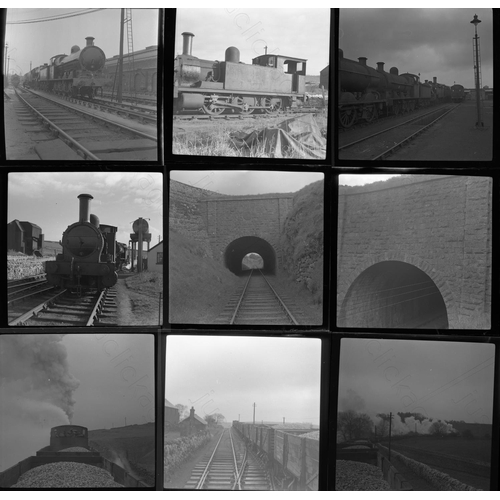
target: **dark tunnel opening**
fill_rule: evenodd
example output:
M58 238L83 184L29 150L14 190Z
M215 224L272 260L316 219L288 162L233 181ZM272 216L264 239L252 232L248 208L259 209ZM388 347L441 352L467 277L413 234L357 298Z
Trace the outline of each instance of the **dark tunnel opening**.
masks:
M266 241L260 238L248 236L239 238L231 242L227 247L224 253L224 261L225 265L230 271L239 276L248 272L242 269L242 262L244 257L250 253L255 253L260 255L263 260L263 264L262 273L275 275L276 271L276 255L272 246Z
M350 286L340 309L338 326L368 328L412 328L445 329L449 327L446 307L443 297L433 280L424 272L415 266L400 261L387 261L373 265L361 273Z

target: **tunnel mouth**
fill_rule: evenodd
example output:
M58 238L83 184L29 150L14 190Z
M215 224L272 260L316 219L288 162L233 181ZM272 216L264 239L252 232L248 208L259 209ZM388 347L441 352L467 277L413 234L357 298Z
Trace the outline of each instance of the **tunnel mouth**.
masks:
M262 256L254 252L250 252L243 257L242 262L242 269L243 271L263 269L264 263Z
M447 309L440 291L432 279L423 271L414 265L398 261L385 261L373 265L362 272L353 282L347 292L339 311L338 326L368 328L390 328L449 329Z
M231 272L239 276L247 274L249 270L244 270L242 264L245 256L252 253L257 254L262 258L263 264L261 271L265 274L276 275L276 254L274 248L265 240L261 238L252 236L245 236L232 241L226 248L224 252L224 264Z

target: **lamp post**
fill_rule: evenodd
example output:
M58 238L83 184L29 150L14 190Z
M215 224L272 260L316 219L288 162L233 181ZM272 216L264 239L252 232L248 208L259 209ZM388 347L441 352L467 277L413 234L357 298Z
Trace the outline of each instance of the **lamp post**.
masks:
M484 125L481 118L480 90L480 72L479 49L479 38L477 34L477 25L481 22L475 13L473 20L469 23L474 24L475 28L474 44L475 56L475 66L474 64L475 72L476 101L477 113L477 118L476 127L483 127Z

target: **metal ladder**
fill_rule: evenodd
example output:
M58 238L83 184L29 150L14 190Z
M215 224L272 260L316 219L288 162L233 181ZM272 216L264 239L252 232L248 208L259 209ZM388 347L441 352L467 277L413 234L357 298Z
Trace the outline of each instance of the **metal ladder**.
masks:
M128 61L128 66L130 78L129 83L129 91L133 93L135 98L137 93L134 80L135 76L134 57L133 39L132 18L132 8L125 8L125 23L127 27L127 39Z

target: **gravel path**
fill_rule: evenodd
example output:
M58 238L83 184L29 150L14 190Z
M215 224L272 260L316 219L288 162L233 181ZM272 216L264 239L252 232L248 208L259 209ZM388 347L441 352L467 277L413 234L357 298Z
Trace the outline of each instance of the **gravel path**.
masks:
M335 489L338 491L365 491L390 490L389 484L383 479L382 471L376 466L360 462L345 460L336 460L336 485Z

